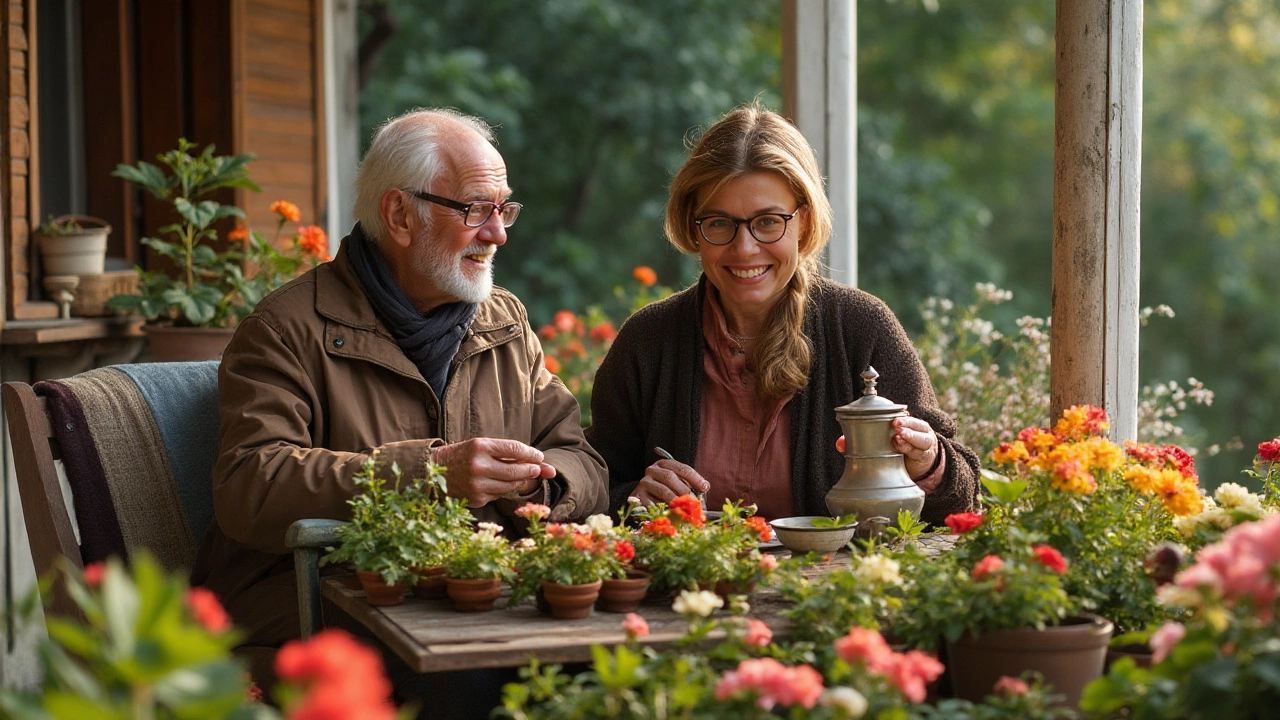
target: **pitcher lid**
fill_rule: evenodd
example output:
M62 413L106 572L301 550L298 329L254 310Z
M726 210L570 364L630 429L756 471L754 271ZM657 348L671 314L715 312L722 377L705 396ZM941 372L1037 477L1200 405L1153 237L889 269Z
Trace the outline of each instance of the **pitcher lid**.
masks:
M876 389L876 380L880 375L870 366L861 375L864 382L863 395L857 400L836 409L837 418L850 417L864 420L887 419L907 414L907 406L903 404L897 404L879 395Z

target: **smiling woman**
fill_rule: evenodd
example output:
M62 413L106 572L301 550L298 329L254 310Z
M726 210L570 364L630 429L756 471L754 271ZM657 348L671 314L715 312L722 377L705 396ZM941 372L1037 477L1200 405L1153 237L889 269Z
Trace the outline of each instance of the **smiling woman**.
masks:
M778 114L754 104L737 108L707 129L672 182L665 219L666 236L677 249L700 258L704 277L694 287L640 310L623 326L596 376L588 438L609 464L613 505L620 506L632 495L643 502L666 502L687 492L706 492L713 507L727 500L755 503L764 518L827 514L823 498L843 470L833 409L859 397L858 373L871 364L882 370L880 386L885 395L907 404L911 415L895 420L893 446L905 456L908 473L927 495L923 517L936 523L949 513L969 510L976 500L978 459L954 440L955 422L939 409L925 370L894 314L877 297L820 278L819 255L831 237L832 215L814 153L798 130ZM657 457L649 449L668 447L675 459Z

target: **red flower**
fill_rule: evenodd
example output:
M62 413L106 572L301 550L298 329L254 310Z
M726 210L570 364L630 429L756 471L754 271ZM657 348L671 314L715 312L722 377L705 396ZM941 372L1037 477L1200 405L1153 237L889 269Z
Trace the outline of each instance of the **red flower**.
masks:
M983 517L981 514L966 512L964 513L955 513L947 516L944 521L947 526L956 534L963 534L981 525L983 521Z
M1034 545L1033 552L1037 560L1052 571L1061 574L1066 572L1068 568L1068 563L1059 551L1047 545Z
M572 311L566 310L560 310L554 316L553 323L557 331L567 333L574 331L578 321L576 316Z
M668 517L659 517L654 520L644 522L641 527L641 532L655 535L676 536L677 530Z
M545 324L538 331L538 335L543 339L548 341L554 338L557 334L557 330L552 324Z
M186 596L186 602L196 620L208 630L213 633L220 633L228 629L231 625L229 617L213 592L203 587L193 587L188 590Z
M548 371L553 374L558 374L562 368L560 361L553 356L547 354L544 358L544 365Z
M705 519L700 501L692 495L684 495L674 499L669 503L669 507L676 516L695 527L700 528L704 527Z
M359 719L392 720L396 711L389 699L391 686L385 677L379 654L341 630L325 630L307 641L294 641L286 644L276 655L275 666L277 674L282 680L302 686L306 692L298 703L287 708L287 717L291 720L316 719Z
M263 701L263 690L255 683L251 681L246 691L246 698L252 703L258 703Z
M612 342L617 333L611 322L606 320L597 325L590 330L589 335L595 341L606 344Z
M1280 436L1272 440L1264 442L1258 444L1258 453L1262 460L1268 462L1273 462L1280 461Z
M657 281L657 276L655 271L651 268L647 266L637 266L633 271L633 277L646 287L652 287Z
M570 355L575 355L579 357L587 357L587 351L581 340L573 339L564 345L562 356L567 358Z
M84 567L83 574L84 582L90 587L97 587L101 584L105 571L105 565L101 562L94 562Z
M745 523L756 532L761 542L767 542L773 538L773 532L767 521L763 517L757 516L751 516L744 519Z
M635 552L634 546L629 540L619 540L614 545L614 553L616 558L623 562L629 562L634 558Z
M1004 564L1002 559L996 555L987 555L977 562L972 571L972 577L976 580L980 580L988 575L1002 570Z

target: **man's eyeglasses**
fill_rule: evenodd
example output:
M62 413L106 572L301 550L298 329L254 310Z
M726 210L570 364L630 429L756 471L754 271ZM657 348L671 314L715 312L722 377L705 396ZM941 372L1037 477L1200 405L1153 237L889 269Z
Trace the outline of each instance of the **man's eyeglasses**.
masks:
M479 227L486 223L495 212L499 213L503 227L511 227L518 217L523 206L518 202L507 202L500 205L489 201L478 201L466 204L451 199L420 191L404 190L422 200L443 206L462 213L464 217L464 224L469 227Z
M694 219L704 240L713 245L729 245L737 235L739 226L745 223L750 233L758 242L766 244L775 242L782 238L789 222L803 205L802 203L792 214L770 213L763 213L747 219L740 219L715 215Z

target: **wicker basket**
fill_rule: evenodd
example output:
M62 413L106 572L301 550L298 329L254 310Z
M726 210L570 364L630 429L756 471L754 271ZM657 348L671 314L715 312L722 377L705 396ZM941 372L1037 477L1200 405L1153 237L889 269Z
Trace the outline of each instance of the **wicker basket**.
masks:
M137 270L122 270L95 274L79 275L80 281L74 293L74 300L71 306L71 315L85 317L108 316L119 313L106 307L107 300L116 294L133 294L137 292L139 276Z

